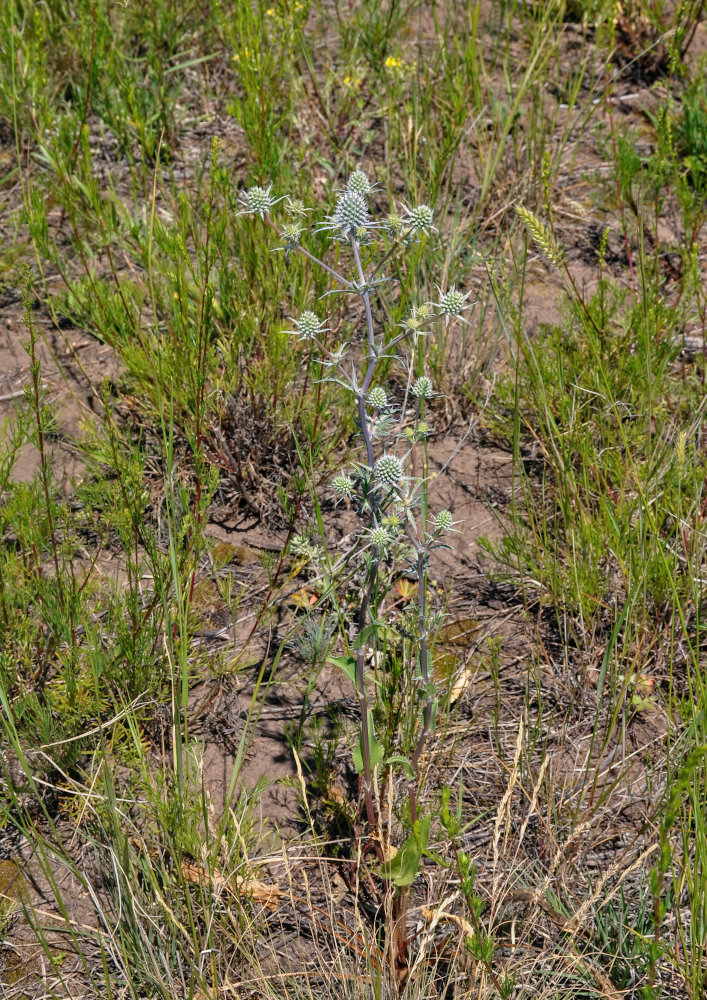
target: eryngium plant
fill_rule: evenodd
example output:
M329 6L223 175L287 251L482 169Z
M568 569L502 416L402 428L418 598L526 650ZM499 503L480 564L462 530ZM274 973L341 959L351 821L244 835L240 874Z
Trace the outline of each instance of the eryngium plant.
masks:
M405 393L413 408L412 425L405 434L406 452L398 453L396 427L402 427L404 414L396 421L386 391L374 381L382 361L406 362L398 355L406 340L414 350L418 340L436 322L462 316L468 295L453 287L439 293L438 301L418 304L398 330L389 331L374 316L373 302L385 280L382 276L383 267L393 256L434 231L434 210L425 204L404 208L402 215L393 209L378 221L372 214L368 199L375 189L364 172L358 168L351 174L331 213L314 225L349 252L350 274L349 278L301 246L306 209L292 199L285 199L285 209L291 220L278 228L266 215L278 200L260 186L246 191L240 200L244 214L261 215L279 233L284 253L300 252L329 273L336 285L328 294L355 294L362 301L365 324L363 358L349 360L350 343L332 349L326 345L327 319L308 309L293 320L292 336L315 344L320 354L324 379L336 381L350 391L355 402L365 459L334 477L332 487L338 497L348 499L363 521L357 544L363 556L361 586L353 650L355 655L332 658L354 682L360 706L361 734L353 759L361 775L367 817L381 844L377 806L373 794L373 772L383 761L383 748L376 738L366 681L367 651L376 651L385 622L379 622L372 598L381 568L407 549L408 563L418 582L416 602L410 609L419 699L419 721L411 759L395 758L407 769L411 822L417 820L416 781L418 765L434 721L437 697L430 673L429 640L435 620L428 607L426 577L431 550L444 544L443 536L453 528L452 514L445 510L432 514L427 511L425 482L410 475L410 445L425 438L428 430L424 417L425 404L435 396L432 380L420 371L413 383L411 363L407 365L409 393ZM379 260L365 273L360 248L366 249L366 258Z

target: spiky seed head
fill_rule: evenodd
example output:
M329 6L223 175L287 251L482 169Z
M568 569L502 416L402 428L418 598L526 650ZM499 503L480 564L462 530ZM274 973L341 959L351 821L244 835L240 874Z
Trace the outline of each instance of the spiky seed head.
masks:
M385 408L387 401L387 395L384 389L380 387L375 387L368 393L368 405L377 410Z
M378 482L384 486L389 487L394 487L398 486L403 478L404 472L402 462L395 456L386 454L380 457L374 466L375 477Z
M347 185L348 191L361 195L366 195L370 193L372 186L365 172L357 168L349 177Z
M254 186L244 192L240 199L246 213L258 214L263 218L270 208L275 204L278 199L273 198L270 193L272 185L266 189L259 186Z
M439 303L439 307L443 314L447 316L455 316L459 315L464 305L466 296L453 285L446 294L442 295Z
M451 512L448 510L442 510L437 515L435 519L435 530L439 532L447 532L453 527L453 518Z
M301 337L306 338L310 338L315 336L321 331L322 323L317 314L310 310L305 310L296 322L297 330Z
M354 480L349 476L345 474L339 474L333 479L332 484L334 491L342 497L351 497L355 488Z
M368 208L364 197L359 193L348 190L339 199L333 217L334 223L340 227L346 235L366 227L369 223Z
M411 392L417 399L424 400L430 400L434 394L433 384L430 378L423 375L418 378L412 388Z
M369 537L371 544L378 549L385 549L390 543L392 539L388 531L384 527L378 526L370 529Z
M423 232L432 228L434 217L434 213L431 207L425 204L422 204L407 210L407 222L413 232Z

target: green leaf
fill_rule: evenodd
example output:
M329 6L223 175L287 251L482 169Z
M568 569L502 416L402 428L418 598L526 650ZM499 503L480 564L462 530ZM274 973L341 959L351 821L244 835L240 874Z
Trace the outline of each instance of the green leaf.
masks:
M403 843L392 860L383 866L383 875L399 887L410 885L420 871L420 861L428 842L432 815L428 815L415 822L412 834Z
M378 630L384 623L377 619L365 627L355 638L352 645L357 650L366 646L371 638L377 635Z
M382 744L378 742L375 736L372 713L370 709L368 711L368 733L370 752L370 759L372 772L383 761L384 755L384 748ZM358 745L354 748L353 755L353 759L354 765L358 773L363 773L364 769L363 752L363 742L360 736Z
M393 765L401 765L412 780L416 777L411 763L407 757L400 755L393 755L387 759L386 764Z
M329 656L327 659L328 662L340 668L351 681L355 688L356 685L356 659L348 654L343 656Z

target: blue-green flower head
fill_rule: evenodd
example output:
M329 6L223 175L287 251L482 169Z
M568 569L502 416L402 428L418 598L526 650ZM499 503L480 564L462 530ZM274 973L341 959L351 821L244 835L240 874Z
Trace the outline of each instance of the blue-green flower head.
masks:
M433 383L429 377L423 375L417 379L411 390L413 396L421 400L428 400L432 398L434 393Z
M387 404L387 395L384 389L380 387L373 387L368 394L367 402L370 407L377 410L380 410L385 408Z
M331 221L342 230L345 235L355 234L358 229L365 228L369 225L368 207L364 197L360 193L348 190L339 199Z
M421 233L433 230L434 213L432 208L424 203L406 210L406 221L413 233Z
M259 214L263 219L270 208L281 199L271 197L272 184L265 189L259 186L254 186L245 191L239 199L240 203L244 206L243 214Z
M365 172L357 168L349 177L347 184L347 188L349 192L364 196L371 192L372 186Z
M300 315L298 319L294 321L295 325L295 329L287 331L297 336L298 340L306 340L318 337L322 333L326 330L324 323L317 314L310 310L305 310Z
M355 488L354 480L349 476L345 474L339 474L333 479L332 484L334 490L340 497L350 497L353 495Z
M288 222L283 225L280 235L284 245L284 250L289 251L300 245L302 229L297 222Z
M392 540L390 535L386 528L380 526L376 526L369 531L369 538L371 545L380 550L384 550L388 547Z
M454 522L451 512L448 510L442 510L437 515L434 522L436 532L443 533L449 531L452 527Z
M448 325L450 318L455 317L464 318L460 316L462 311L466 306L466 300L471 293L463 293L457 289L453 284L446 293L442 294L439 288L440 298L438 302L434 304L439 311L445 318L445 325Z
M398 487L401 483L404 477L404 472L403 465L400 459L393 455L385 454L376 462L374 469L375 478L382 486L392 488Z

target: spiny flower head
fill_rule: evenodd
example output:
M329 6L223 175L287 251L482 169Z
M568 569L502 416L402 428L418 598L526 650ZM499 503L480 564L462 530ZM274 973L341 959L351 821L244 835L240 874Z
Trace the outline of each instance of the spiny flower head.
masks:
M403 463L395 456L386 454L380 457L375 465L374 469L375 479L382 485L386 487L398 487L404 477Z
M292 198L288 196L286 200L285 209L288 214L296 218L303 219L310 210L305 207L304 202L300 199Z
M417 379L411 390L413 396L420 400L428 400L432 398L434 393L433 383L429 377L423 375Z
M386 528L381 526L376 526L369 531L369 540L373 546L379 549L385 549L391 543L392 539L390 534Z
M350 497L354 493L355 485L354 480L349 476L345 474L339 474L332 480L332 487L336 493L343 497Z
M396 238L402 234L405 225L405 221L397 212L392 212L387 215L384 225L390 235Z
M436 516L434 524L436 532L448 532L452 527L454 522L451 512L445 509L439 512Z
M300 245L302 231L298 223L294 222L284 224L280 235L283 242L286 254L294 248Z
M470 293L471 292L463 293L457 289L453 284L446 293L442 294L439 288L440 296L439 301L434 304L445 318L445 325L447 325L451 317L461 317L461 312Z
M299 340L306 340L317 336L325 330L323 322L312 310L304 310L295 322L295 330L287 331L297 335Z
M347 184L348 191L363 196L368 194L372 191L372 186L366 173L360 169L356 169L349 177Z
M386 407L387 401L387 395L384 389L380 387L374 387L368 394L367 402L369 406L376 410L380 410Z
M358 192L349 190L343 193L338 200L334 214L331 218L332 223L343 231L347 236L361 228L366 228L369 224L368 207L364 197Z
M254 186L248 189L240 196L239 201L244 207L243 214L258 214L263 218L270 208L280 200L271 196L272 184L265 188L258 186Z
M431 207L425 204L406 209L406 221L413 233L420 233L433 230L434 213Z

